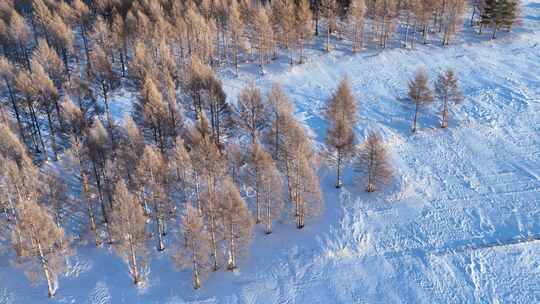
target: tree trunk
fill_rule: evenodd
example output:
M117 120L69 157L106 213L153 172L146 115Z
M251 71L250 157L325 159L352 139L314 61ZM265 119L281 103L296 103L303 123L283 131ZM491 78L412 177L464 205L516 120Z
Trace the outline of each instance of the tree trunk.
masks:
M415 112L413 122L412 132L416 132L417 128L416 126L417 124L417 119L419 107L419 103L417 102L415 102Z
M342 184L341 179L341 170L342 154L341 149L338 148L337 153L337 158L338 156L337 163L337 178L335 187L338 189L341 188Z
M448 125L448 96L445 95L443 102L443 110L442 115L441 128L446 128Z
M267 234L271 234L272 232L272 224L271 213L271 209L270 196L269 198L267 194L266 203L266 229L265 233Z
M132 278L135 285L139 284L140 280L140 276L139 272L138 267L135 250L134 247L132 236L130 234L129 238L130 258L130 265Z
M56 139L53 122L52 122L50 110L48 108L46 111L48 122L50 133L51 142L51 146L53 151L54 159L56 162L58 159L58 155L56 143Z
M33 238L37 245L40 263L46 279L48 288L48 296L50 297L54 297L55 293L56 293L53 286L52 278L43 250L40 240Z
M234 227L234 225L231 218L230 227L230 245L228 255L228 264L227 268L228 270L232 270L236 268L235 249Z
M196 236L192 235L191 234L191 238L192 258L193 267L194 283L194 289L199 289L201 286L199 271L198 267L196 250L194 238Z

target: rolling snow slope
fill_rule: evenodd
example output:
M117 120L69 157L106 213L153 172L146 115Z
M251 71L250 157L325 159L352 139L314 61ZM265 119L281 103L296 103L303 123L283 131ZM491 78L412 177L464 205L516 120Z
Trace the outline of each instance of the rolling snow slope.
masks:
M140 289L132 287L124 263L107 249L83 246L72 261L68 277L60 277L60 289L56 299L48 300L43 286L31 287L25 277L4 259L0 260L0 304L50 303L349 303L540 303L540 139L540 3L528 0L523 3L523 23L513 32L493 41L477 37L466 30L455 45L445 48L436 45L418 46L418 50L390 49L381 52L370 50L354 56L339 50L329 55L313 55L307 64L290 68L276 63L267 68L270 72L256 81L259 86L267 90L273 82L280 82L293 99L297 113L319 142L323 142L326 125L322 117L324 103L345 73L349 76L354 94L359 103L358 137L363 138L369 130L378 130L388 144L393 164L398 172L392 185L382 193L367 194L353 186L351 169L347 171L344 187L338 191L332 187L334 177L331 170L324 172L322 181L326 207L322 217L308 222L305 230L297 231L291 223L278 224L273 234L266 236L258 227L251 255L242 261L235 273L221 271L211 274L200 291L192 291L189 271L175 272L167 256L155 254L149 269L147 285ZM457 72L466 100L456 110L449 128L445 130L438 129L437 109L433 107L421 114L418 134L410 133L411 108L404 99L408 80L418 66L424 66L432 79L444 68L453 67ZM239 79L224 77L223 82L232 102L240 89L254 75L252 67L245 67Z

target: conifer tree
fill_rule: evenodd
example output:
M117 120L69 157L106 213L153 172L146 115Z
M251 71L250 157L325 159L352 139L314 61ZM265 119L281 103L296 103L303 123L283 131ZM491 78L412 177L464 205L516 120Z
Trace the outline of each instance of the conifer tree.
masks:
M251 241L253 232L253 221L249 210L245 202L242 198L236 186L229 176L227 176L224 181L222 187L222 196L220 209L223 218L222 222L227 249L227 269L232 270L236 268L237 264L236 262L239 255L246 252L247 248Z
M103 103L105 110L107 125L112 141L113 137L114 121L110 109L110 103L111 93L119 86L119 78L114 69L105 50L97 45L92 51L91 60L92 69L90 74L96 95L97 95L103 98Z
M179 136L175 139L175 143L171 152L172 155L169 158L169 166L171 169L171 175L175 186L177 190L181 195L182 199L185 200L189 199L192 191L193 183L193 164L190 156L186 148L186 145L183 139Z
M353 40L352 48L352 52L355 53L359 51L363 46L364 25L365 5L364 0L353 0L350 4L348 12L348 16L349 22L351 22L353 27L352 32L352 42Z
M15 96L14 88L14 84L16 73L14 68L11 62L4 56L0 55L0 78L3 82L7 91L8 96L10 105L15 116L17 122L18 130L21 136L21 138L25 143L26 139L22 118L23 113L21 107L18 102Z
M377 32L379 44L379 48L386 48L387 42L391 32L393 31L395 24L395 18L397 14L397 1L393 0L383 0L379 1L375 1L374 13L377 20L376 20L378 28Z
M153 79L146 77L141 95L141 103L140 107L142 111L142 117L144 121L144 125L149 131L151 137L159 148L162 154L165 152L167 136L171 129L168 123L169 113L166 105L163 99L163 95L162 95Z
M294 112L290 99L279 84L274 83L267 97L270 120L270 126L267 135L267 140L271 145L272 156L275 161L278 161L281 148L283 133L287 131L282 129L288 125L288 120L292 119L292 115Z
M238 96L237 106L238 108L238 122L239 126L250 138L251 143L254 143L256 137L260 136L260 132L266 128L268 122L266 105L263 102L261 91L252 83L243 89Z
M316 216L321 212L322 204L322 196L319 183L319 179L316 173L317 166L313 161L308 159L309 155L304 153L300 153L297 159L294 163L293 169L292 196L295 207L296 225L298 229L302 229L305 225L306 218L310 218Z
M109 140L109 136L106 129L102 124L100 120L96 118L91 128L89 128L85 143L91 167L97 192L97 196L101 206L101 214L105 223L109 223L108 211L109 211L105 203L104 192L104 182L103 172L106 160L110 150Z
M194 289L200 288L202 279L207 273L210 268L211 242L211 237L205 227L203 219L197 209L188 202L180 220L181 226L179 239L186 241L172 258L179 269L192 268L193 276Z
M368 185L365 188L367 192L373 192L383 185L390 181L392 175L392 170L388 162L386 148L379 135L371 132L357 153L356 162L356 171L362 175L358 179L358 184Z
M441 26L443 30L443 38L442 45L448 45L451 39L455 34L459 30L460 30L463 23L463 14L465 10L466 2L462 0L450 0L444 3L444 9L441 15Z
M230 3L228 19L228 31L230 36L232 52L233 52L233 62L235 69L236 76L238 76L239 60L239 54L241 50L245 50L246 46L246 43L244 35L245 33L245 26L241 18L237 0L231 0Z
M304 61L304 49L307 42L311 40L312 36L312 20L313 18L309 2L308 0L300 0L296 8L296 18L295 29L298 42L299 52L299 64L302 64Z
M272 40L270 21L268 15L267 7L261 6L257 11L255 27L257 35L257 45L259 53L259 63L261 71L261 75L265 73L264 67L268 60L269 55L268 55L271 48Z
M165 185L167 178L167 164L160 151L149 145L145 147L144 152L138 165L137 172L140 188L145 207L147 204L151 209L149 212L153 218L156 230L155 234L158 241L157 250L162 252L165 248L165 243L164 239L166 222L170 217L172 213L172 205L168 197L165 192Z
M441 119L441 128L446 128L448 125L448 118L450 111L450 106L461 103L463 100L463 96L460 89L458 85L458 81L453 70L448 68L444 73L439 74L437 81L435 84L435 90L437 97L441 100L442 104Z
M329 53L332 47L330 41L330 37L331 33L335 30L336 25L337 11L337 5L336 0L320 0L320 7L322 15L326 18L326 36L325 51Z
M341 175L342 164L352 157L355 140L354 128L357 121L357 109L356 102L352 94L348 79L344 78L340 83L336 91L332 96L329 102L326 115L330 125L327 132L326 143L330 152L329 157L330 161L336 166L337 172L336 188L340 188L342 184Z
M420 68L416 71L414 79L410 80L408 86L409 90L408 95L412 102L414 103L415 109L412 128L412 132L416 132L417 128L416 126L417 124L418 113L419 113L421 107L426 105L430 103L434 100L433 92L429 87L427 75L424 69Z
M37 274L32 274L41 271L47 283L49 297L55 296L57 287L55 283L57 276L61 273L64 263L64 259L68 253L68 243L63 229L56 225L50 214L43 208L38 205L36 201L36 197L32 195L33 196L21 198L18 202L17 206L18 212L18 222L16 227L16 231L13 235L13 242L24 254L18 258L20 263L30 268L28 274L32 277L37 278Z
M135 195L129 191L124 181L122 180L116 184L114 197L115 207L112 212L111 229L115 242L113 244L115 250L118 255L124 259L128 266L131 277L135 285L141 283L143 279L141 269L145 263L145 258L147 253L146 246L147 239L146 228L146 219L144 212Z
M234 142L229 142L226 147L225 150L228 166L228 173L234 183L239 186L241 185L241 181L242 173L241 171L244 164L247 163L247 156L244 150L244 147Z
M223 177L225 172L225 162L221 153L218 148L208 135L208 128L206 127L197 132L197 137L194 141L193 154L192 152L193 160L196 170L196 190L198 197L198 207L200 211L205 217L210 235L212 250L211 254L213 267L211 268L215 271L219 269L219 261L221 257L218 251L218 243L222 233L219 229L220 223L220 219L218 215L218 194L219 184ZM199 188L199 177L204 183L202 189ZM200 121L204 121L206 116L202 116Z
M265 226L265 233L268 234L272 233L272 222L281 215L283 210L283 188L282 178L272 158L267 153L262 155L260 166L262 170L261 179L260 199L263 206L262 212L264 213L262 221Z

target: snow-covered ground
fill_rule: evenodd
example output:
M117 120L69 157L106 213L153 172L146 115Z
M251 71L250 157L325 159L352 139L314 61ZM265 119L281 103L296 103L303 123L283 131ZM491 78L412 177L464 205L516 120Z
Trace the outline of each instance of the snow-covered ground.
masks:
M308 63L290 68L285 64L270 65L266 75L257 79L257 84L267 90L273 81L281 83L294 101L298 117L304 121L319 142L323 142L326 125L321 117L325 102L344 74L348 75L359 104L358 137L363 138L369 129L379 131L388 144L397 177L384 192L368 194L355 187L349 168L342 190L332 188L334 176L330 170L321 173L326 208L322 216L308 222L305 229L297 231L292 223L284 222L277 225L273 234L267 236L258 227L250 256L243 259L237 272L220 271L211 274L198 292L192 289L190 272L175 270L166 254L153 254L146 285L138 290L132 286L125 264L106 248L80 247L67 276L60 278L60 289L56 298L48 301L44 286L29 287L27 279L4 258L0 259L0 304L49 303L307 303L540 303L540 240L540 191L540 3L528 0L523 3L523 23L511 34L502 34L495 41L476 37L466 28L453 46L419 45L416 50L390 49L382 51L369 50L354 56L339 49L328 55L312 54ZM412 108L405 100L407 82L419 66L425 67L432 79L446 67L455 68L467 100L456 109L449 129L438 129L437 105L420 115L420 130L416 135L410 132ZM239 79L224 74L224 84L231 101L254 74L247 66Z

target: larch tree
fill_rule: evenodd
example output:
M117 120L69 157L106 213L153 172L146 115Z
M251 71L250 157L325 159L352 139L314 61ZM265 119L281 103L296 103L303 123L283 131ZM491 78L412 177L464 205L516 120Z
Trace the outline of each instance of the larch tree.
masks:
M109 137L107 131L99 119L96 117L92 126L88 130L86 139L84 143L86 144L86 150L90 163L98 198L101 206L101 212L104 222L108 224L109 220L108 214L109 210L104 197L104 182L103 171L107 157L110 152Z
M241 185L242 169L243 165L247 162L247 156L244 150L244 147L234 142L229 142L225 148L225 154L227 159L228 169L228 173L232 180L236 185Z
M264 67L268 60L269 54L273 40L270 22L268 15L268 9L262 5L257 11L257 14L255 22L255 29L257 37L257 45L259 53L259 63L261 71L261 75L265 73Z
M30 115L28 124L30 129L28 133L32 136L30 140L36 153L43 153L43 159L48 159L48 154L41 128L38 118L38 104L36 95L40 87L41 86L34 87L35 83L31 75L28 71L20 71L17 75L15 85L18 92L22 95L21 98L25 105L26 111ZM42 89L51 87L47 86L47 82L42 83L45 85ZM37 67L40 64L36 64Z
M440 73L437 80L435 84L435 91L438 99L440 99L442 103L441 120L441 128L446 128L448 125L449 116L450 112L450 106L458 104L463 101L463 95L460 89L458 84L458 80L455 75L454 71L451 69L447 69L444 73Z
M330 125L327 132L326 142L329 152L329 159L337 170L336 188L340 188L342 184L341 173L343 163L348 161L352 157L355 143L355 137L354 128L357 121L357 107L356 102L352 94L348 78L343 78L336 91L332 96L327 107L326 116Z
M304 153L300 153L293 167L293 179L292 183L293 196L293 200L295 207L296 225L298 229L302 229L305 225L306 218L311 218L321 213L322 205L322 194L320 188L319 179L316 172L317 166L314 161L309 159L310 156Z
M230 177L226 177L222 186L222 199L220 199L220 211L223 218L222 222L227 251L227 270L234 270L237 265L236 261L238 256L245 253L253 235L253 221L249 210L245 202L242 198L236 186Z
M414 77L408 84L409 92L408 90L408 95L410 99L414 105L415 109L412 128L412 132L416 132L417 128L417 121L420 108L434 101L433 93L429 85L428 81L428 77L424 69L420 68L416 72Z
M157 249L159 251L165 250L165 242L164 237L166 233L165 229L167 220L172 216L173 208L171 202L165 192L165 189L168 171L166 161L160 151L153 146L147 145L139 162L137 170L141 194L144 203L143 205L149 207L148 213L150 214L154 221L156 231L155 234L158 242Z
M393 173L389 163L385 146L378 134L370 132L366 140L358 150L356 158L355 170L360 174L357 179L359 185L366 185L364 189L368 192L372 192L378 189L383 185L387 183L391 180Z
M335 29L337 25L337 13L338 7L336 0L320 0L320 7L322 14L326 20L326 36L325 51L329 53L332 47L330 42L330 38L331 34Z
M255 142L256 137L260 136L260 132L264 130L268 123L268 113L267 108L263 101L262 95L260 89L256 87L254 82L246 87L239 93L237 102L238 112L238 123L241 130L249 136L251 143Z
M349 21L352 25L352 52L355 53L362 49L363 45L364 26L365 4L364 0L353 0L350 4L348 12L348 17L347 15Z
M228 9L229 14L228 17L228 32L230 36L232 52L233 62L235 69L236 76L238 76L239 62L239 55L240 51L245 50L246 46L245 31L245 27L242 19L241 18L237 0L230 0L230 6Z
M0 55L0 78L4 85L7 92L8 97L11 109L16 119L19 133L23 141L26 141L26 135L23 123L23 110L17 101L14 89L15 76L16 76L15 68L11 62L4 56Z
M188 202L180 220L181 226L179 239L184 240L184 244L179 248L177 254L173 255L173 260L179 269L192 268L194 289L200 289L203 277L207 274L210 268L211 242L211 238L209 233L206 229L203 218L196 208L192 204Z
M98 46L97 46L92 50L91 57L91 62L92 68L90 74L96 95L102 97L106 115L107 125L111 138L113 142L113 136L114 122L110 108L111 94L119 86L119 78L105 50Z
M282 142L282 137L284 132L283 127L287 126L287 120L291 119L294 112L292 103L289 97L278 83L274 83L272 86L270 91L267 96L269 117L270 123L269 130L266 135L267 141L271 144L272 156L276 162L278 160Z
M36 61L32 61L32 83L31 94L38 102L39 109L44 112L47 118L47 123L49 130L49 137L51 144L51 148L53 152L54 160L58 160L57 132L56 133L57 128L55 122L56 120L61 121L60 109L58 101L58 92L51 79L47 74L42 66ZM57 117L53 116L55 112ZM38 127L39 129L39 122Z
M387 42L390 36L390 33L394 30L395 24L395 18L397 15L397 0L382 0L380 1L375 1L375 12L376 22L378 26L377 34L380 48L386 48Z
M194 165L196 169L196 191L198 196L198 200L197 204L200 211L204 216L207 222L208 228L211 238L213 271L219 270L219 264L220 256L218 250L218 243L221 237L221 231L219 230L220 222L218 211L219 206L218 201L218 191L220 182L224 175L226 170L224 158L216 145L204 130L197 131L198 135L194 142L193 153L192 153ZM199 187L199 178L202 180L200 184L204 187ZM201 121L205 118L202 116Z
M143 210L135 195L129 191L124 181L121 180L116 186L114 195L115 207L112 213L111 228L114 240L113 246L118 255L124 259L128 265L129 271L134 284L138 284L142 282L143 278L141 270L145 262L145 258L147 254L147 248L146 218Z
M274 37L278 38L279 42L281 42L286 49L289 49L294 40L294 36L295 16L292 12L294 12L295 6L294 1L290 0L277 0L271 2L272 17L271 20L272 26L274 30L274 33L278 33ZM291 54L290 59L290 63L293 64L293 58Z
M263 215L262 221L265 227L265 233L268 234L272 233L272 222L282 214L284 205L283 194L283 182L282 177L273 160L268 153L262 155L260 162L261 170L260 200L262 201L262 211Z
M181 199L184 201L190 198L191 193L192 195L193 181L193 164L190 156L186 148L186 145L183 139L179 135L175 141L173 148L169 157L169 166L171 171L170 175L174 183L175 188L181 196Z
M251 146L251 150L250 157L248 163L249 167L248 178L248 183L252 188L255 194L255 223L260 223L262 216L262 201L263 179L264 169L263 165L266 159L270 157L257 140L255 140Z
M134 120L128 116L124 121L122 136L120 140L119 150L117 155L118 157L118 164L127 180L127 183L130 189L134 189L136 170L138 163L144 152L145 145L143 136Z
M146 76L141 96L141 100L139 106L141 111L145 129L147 129L150 137L154 140L155 144L160 148L161 154L165 152L167 137L167 132L171 130L169 123L169 114L168 109L161 92L152 78Z
M39 39L37 47L32 54L32 58L31 60L39 63L53 81L57 89L61 89L62 84L66 79L65 71L62 67L62 62L57 53L54 49L50 47L48 43L43 39Z
M311 12L309 0L300 0L296 8L296 16L295 29L299 51L299 64L305 63L304 52L305 44L311 40L313 33L312 27L313 28L312 22L313 17Z
M441 24L443 32L443 36L442 45L448 45L455 34L461 29L463 22L463 16L466 6L465 0L448 0L448 2L445 2L445 9L441 16Z
M65 258L68 254L68 243L63 229L58 226L51 215L42 207L37 204L35 196L21 198L17 205L18 213L18 222L13 235L13 243L17 245L25 254L20 257L20 261L29 267L29 275L33 278L38 278L37 272L42 272L47 284L49 297L53 297L56 293L57 289L57 276L61 273L62 268L65 264Z

